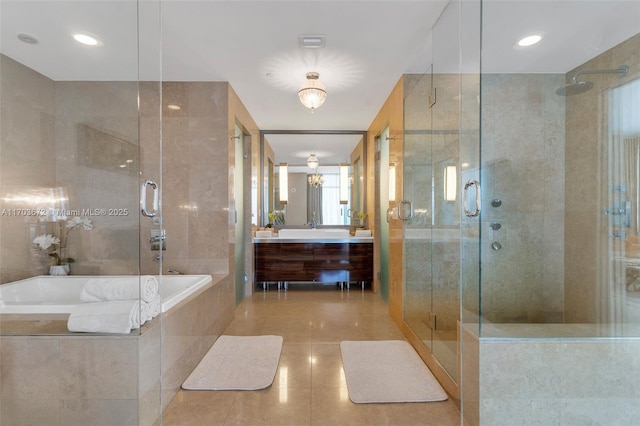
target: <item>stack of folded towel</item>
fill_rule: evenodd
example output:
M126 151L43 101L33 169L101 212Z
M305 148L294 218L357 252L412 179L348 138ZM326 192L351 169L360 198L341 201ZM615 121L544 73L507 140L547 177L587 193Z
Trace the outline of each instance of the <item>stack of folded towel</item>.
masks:
M356 230L355 233L355 237L371 237L372 235L371 230Z
M83 303L74 308L69 317L67 326L70 332L130 333L132 329L136 329L159 314L161 309L161 303L158 280L152 276L141 276L139 282L137 277L115 277L111 278L103 277L89 280L83 286L80 297Z

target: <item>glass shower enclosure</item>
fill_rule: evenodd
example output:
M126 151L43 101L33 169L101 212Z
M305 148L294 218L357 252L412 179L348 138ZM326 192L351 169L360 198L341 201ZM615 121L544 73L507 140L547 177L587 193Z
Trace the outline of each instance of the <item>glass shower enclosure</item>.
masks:
M161 275L161 261L150 249L149 237L161 234L159 190L161 174L160 110L149 102L161 92L160 27L160 2L3 1L0 5L0 209L0 280L2 284L26 280L60 282L90 276L128 276L139 282L140 274ZM106 336L99 333L69 333L65 314L55 311L66 299L47 290L55 286L49 283L42 294L16 296L30 304L38 304L40 311L4 313L0 316L1 375L0 424L153 424L160 419L161 338L157 328L147 334L136 327L128 335ZM103 22L118 22L118 40L109 37ZM38 303L32 302L30 298L43 297ZM145 195L149 203L140 206Z
M639 95L640 2L585 2L525 2L451 1L432 31L433 66L425 74L405 76L405 119L404 198L413 205L414 217L404 222L404 321L428 350L441 380L456 384L464 421L470 424L530 424L533 420L545 423L632 423L640 410L631 401L637 394L638 369L634 356L639 346L637 209L640 120ZM528 48L517 45L518 39L536 31L543 37L539 44ZM560 37L566 31L586 35L579 47ZM454 180L457 190L446 190Z

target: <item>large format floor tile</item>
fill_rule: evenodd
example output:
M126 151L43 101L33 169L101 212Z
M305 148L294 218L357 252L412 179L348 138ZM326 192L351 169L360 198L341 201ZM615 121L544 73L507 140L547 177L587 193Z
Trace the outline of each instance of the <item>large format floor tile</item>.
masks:
M442 402L395 404L354 404L349 400L341 359L339 344L341 340L405 340L402 334L388 315L388 308L377 294L361 290L341 291L330 287L292 286L288 291L257 292L243 301L236 311L235 318L224 333L230 335L252 335L271 334L283 336L284 342L278 371L271 387L257 391L180 391L164 413L163 424L172 426L239 425L295 425L459 425L460 412L451 400Z

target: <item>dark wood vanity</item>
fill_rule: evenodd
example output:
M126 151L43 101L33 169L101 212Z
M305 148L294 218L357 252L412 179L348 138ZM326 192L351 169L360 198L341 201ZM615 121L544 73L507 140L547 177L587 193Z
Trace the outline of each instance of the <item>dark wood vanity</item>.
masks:
M365 284L373 282L373 246L372 239L356 238L333 240L310 241L306 240L280 240L276 238L268 239L255 239L254 246L255 272L255 282L266 288L266 283L273 282L304 282L327 283L345 283L356 282L361 283L363 288Z

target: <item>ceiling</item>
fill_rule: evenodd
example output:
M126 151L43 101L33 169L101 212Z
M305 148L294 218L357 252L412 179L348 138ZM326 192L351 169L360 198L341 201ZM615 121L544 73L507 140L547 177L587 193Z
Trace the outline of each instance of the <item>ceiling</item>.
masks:
M402 73L426 73L432 61L431 30L449 2L445 0L270 1L146 0L60 1L3 0L0 4L0 51L54 80L150 80L181 81L228 81L262 130L366 130ZM483 4L483 72L566 72L638 32L640 25L640 1L566 1L486 0ZM301 165L313 151L325 165L345 161L357 141L335 136L318 137L282 135L270 135L269 141L276 152L277 160ZM312 113L298 102L297 91L308 71L317 71L328 92L326 103ZM433 38L438 46L450 46L437 57L441 70L457 71L457 21L452 25L441 25ZM544 40L531 49L513 49L516 39L531 31L544 32ZM69 35L75 31L88 31L103 40L99 48L91 48L77 44ZM476 40L479 15L465 14L462 18L463 40ZM310 34L326 36L326 46L319 49L300 49L297 37ZM38 44L28 44L16 39L20 32L38 38Z

